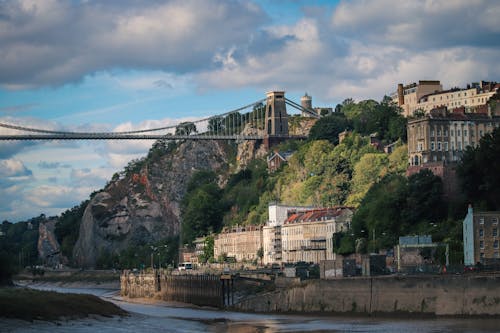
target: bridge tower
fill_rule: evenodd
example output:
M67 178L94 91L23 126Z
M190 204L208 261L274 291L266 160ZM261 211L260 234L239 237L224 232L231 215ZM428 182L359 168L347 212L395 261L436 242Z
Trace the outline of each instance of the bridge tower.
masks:
M265 116L265 137L264 142L267 148L277 144L282 141L287 139L289 134L288 129L288 118L285 101L285 91L272 91L267 93Z

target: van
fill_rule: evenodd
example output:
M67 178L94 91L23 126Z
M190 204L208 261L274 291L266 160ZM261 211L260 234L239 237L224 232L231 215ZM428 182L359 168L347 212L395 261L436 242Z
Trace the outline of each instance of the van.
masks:
M179 263L178 268L179 271L186 270L191 270L193 267L191 262L182 262L184 263Z

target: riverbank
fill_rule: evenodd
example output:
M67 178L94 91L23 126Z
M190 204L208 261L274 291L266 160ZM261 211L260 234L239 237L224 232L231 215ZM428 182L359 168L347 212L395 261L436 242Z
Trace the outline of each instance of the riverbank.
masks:
M40 320L47 321L52 321L70 319L84 318L92 316L101 316L105 317L118 316L124 316L128 313L116 305L93 295L85 294L60 293L52 291L46 291L20 287L0 287L0 317L12 319L18 319L28 321Z

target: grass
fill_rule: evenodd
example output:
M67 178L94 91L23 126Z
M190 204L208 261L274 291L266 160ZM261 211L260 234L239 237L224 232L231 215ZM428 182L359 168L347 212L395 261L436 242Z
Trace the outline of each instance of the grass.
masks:
M98 315L108 317L116 315L126 315L126 312L114 304L103 300L96 296L84 294L66 294L49 291L42 291L25 288L5 287L0 287L0 317L18 319L30 321L37 320L51 321L70 318L71 319L88 317L90 315Z

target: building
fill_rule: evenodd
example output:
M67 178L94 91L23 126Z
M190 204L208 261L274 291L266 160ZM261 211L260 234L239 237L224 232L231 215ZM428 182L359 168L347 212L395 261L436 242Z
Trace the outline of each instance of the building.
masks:
M315 112L314 111L312 107L312 97L305 93L305 95L301 97L301 105L303 109L310 110L311 112ZM307 112L303 111L302 112L302 116L304 117L308 117L310 116Z
M312 113L315 113L320 116L331 114L333 112L333 108L329 107L312 107L312 97L306 93L305 94L305 95L301 97L301 104L302 108L308 110ZM303 110L302 113L302 117L309 117L312 115Z
M500 218L500 211L492 211L474 212L472 206L469 206L467 214L463 222L464 265L474 265L479 262L484 264L489 259L496 259L500 258L499 251L499 243L498 226Z
M281 229L282 262L287 263L302 262L300 261L315 263L319 264L323 260L334 260L335 256L333 249L334 233L340 232L349 231L353 213L352 208L346 207L335 207L333 208L322 208L293 213L286 219Z
M486 134L492 132L494 128L500 126L500 116L492 112L466 113L464 108L457 108L453 112L449 112L446 107L431 110L426 116L414 119L408 121L407 130L409 166L419 166L431 162L449 161L448 162L458 161L468 146L474 147L478 145L481 138Z
M260 259L257 254L262 247L262 226L255 226L237 226L230 228L224 228L222 232L214 237L214 256L217 260L218 256L224 255L234 258L238 262L255 260Z
M467 147L476 147L483 136L493 131L493 129L500 126L500 118L498 110L493 110L489 107L477 113L466 113L464 107L456 109L452 112L448 112L447 108L443 107L432 110L425 116L409 120L407 125L408 147L408 163L407 176L412 175L423 169L428 169L443 180L445 197L455 198L460 194L456 172L456 162L460 160Z
M293 152L289 151L284 152L274 151L274 152L270 154L267 158L267 162L268 168L269 173L272 173L278 170L282 165L287 163L289 159L293 154Z
M290 214L313 209L313 207L294 206L283 205L275 203L270 203L268 209L269 220L263 228L262 231L264 257L263 258L263 264L281 264L282 260L281 233L281 229L285 221L286 221Z
M465 89L455 88L448 90L443 90L440 81L421 80L417 83L413 83L405 86L398 84L397 91L391 94L393 101L403 109L403 113L406 117L413 116L418 109L427 114L433 109L443 107L450 109L461 107L465 108L467 112L475 112L476 109L486 104L491 97L498 92L500 85L495 82L488 82L482 81L478 83L473 83L469 85Z

